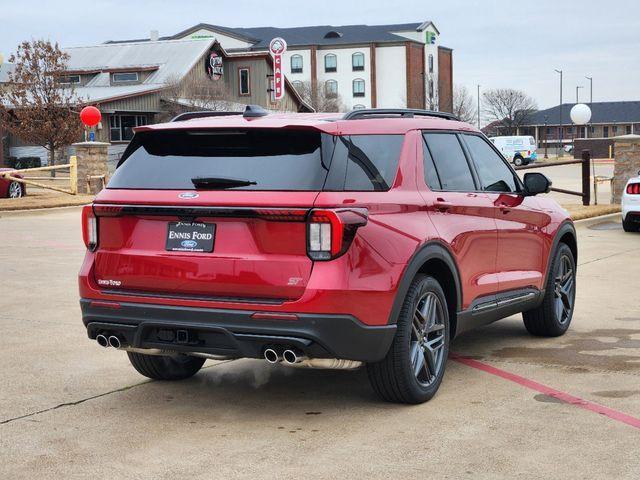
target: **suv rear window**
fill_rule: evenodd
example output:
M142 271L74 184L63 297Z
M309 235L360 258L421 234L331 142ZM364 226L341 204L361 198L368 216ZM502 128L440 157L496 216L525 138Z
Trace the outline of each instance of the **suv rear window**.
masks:
M191 178L202 177L211 177L237 179L255 182L255 185L235 186L233 190L274 190L317 191L322 190L329 168L323 161L322 147L323 142L333 148L333 140L326 140L327 135L316 131L260 129L240 130L186 130L141 132L136 134L108 184L108 188L119 189L196 189Z

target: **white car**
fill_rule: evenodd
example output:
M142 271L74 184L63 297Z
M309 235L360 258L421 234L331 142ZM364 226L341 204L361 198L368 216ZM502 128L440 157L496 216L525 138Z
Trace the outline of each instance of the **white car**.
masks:
M640 171L637 177L632 177L627 183L622 196L622 219L623 227L626 232L636 232L640 231Z

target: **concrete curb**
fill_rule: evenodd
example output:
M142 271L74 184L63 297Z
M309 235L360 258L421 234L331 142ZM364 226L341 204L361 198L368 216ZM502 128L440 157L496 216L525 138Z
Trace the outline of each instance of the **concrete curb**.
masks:
M52 207L31 209L13 210L0 210L0 218L5 217L25 215L30 215L45 214L45 213L62 211L74 209L80 209L85 205L69 205L71 206Z
M609 222L621 222L622 219L621 212L617 212L615 213L607 214L590 218L579 220L574 221L576 228L581 228L590 227L597 224Z

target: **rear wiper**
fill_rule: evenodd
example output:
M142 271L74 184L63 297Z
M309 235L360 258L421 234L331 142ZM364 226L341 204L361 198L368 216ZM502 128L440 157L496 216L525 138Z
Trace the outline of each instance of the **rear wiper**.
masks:
M244 179L240 179L221 177L193 177L191 180L195 187L198 188L222 189L240 187L248 186L257 184L256 182Z

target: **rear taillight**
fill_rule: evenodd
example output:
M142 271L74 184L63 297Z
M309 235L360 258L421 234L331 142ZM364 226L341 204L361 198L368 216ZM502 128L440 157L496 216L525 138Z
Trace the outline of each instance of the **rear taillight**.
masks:
M359 227L366 225L368 217L367 209L353 208L351 209L315 209L310 212L307 218L307 249L308 255L312 260L323 261L334 259L345 253L351 244Z
M631 183L627 185L626 192L628 194L640 194L640 183Z
M86 246L90 251L94 251L98 245L98 221L93 211L93 207L91 205L83 206L82 215L82 227L83 239Z

